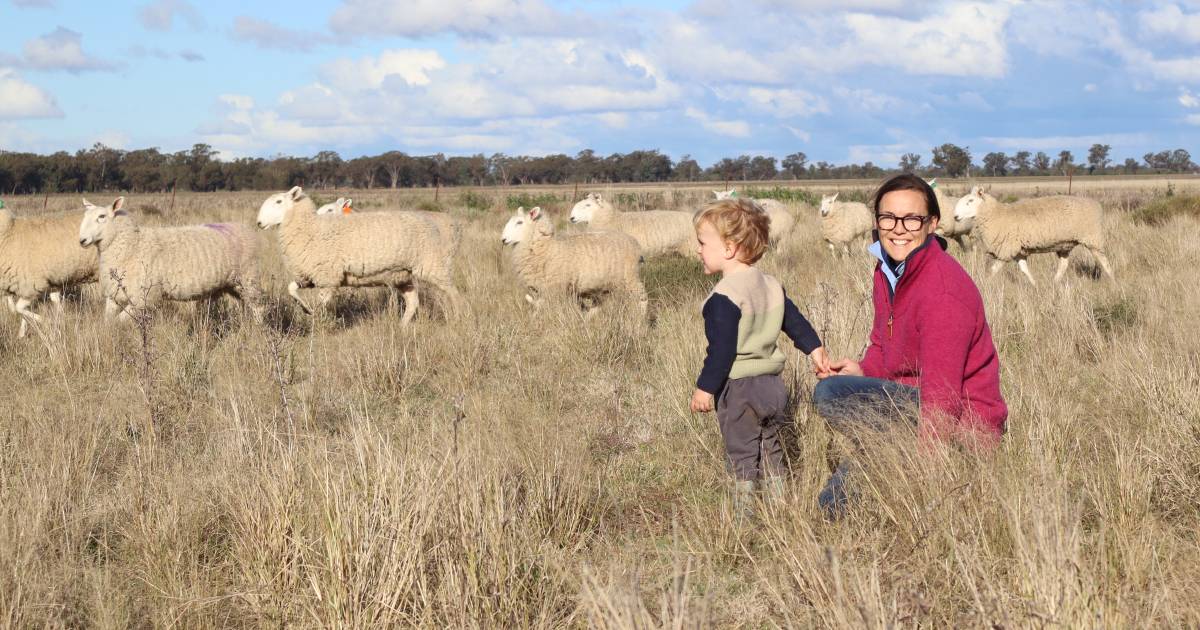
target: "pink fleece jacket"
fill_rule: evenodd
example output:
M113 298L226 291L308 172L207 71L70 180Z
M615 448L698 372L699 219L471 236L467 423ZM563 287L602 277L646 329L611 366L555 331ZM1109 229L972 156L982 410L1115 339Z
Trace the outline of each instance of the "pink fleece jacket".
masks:
M869 346L860 364L866 376L890 380L919 388L921 413L919 432L924 436L964 438L995 444L1003 434L1008 412L1000 390L998 357L987 322L979 290L962 266L944 251L944 241L936 239L911 255L892 295L880 265L875 268L873 297L875 314Z

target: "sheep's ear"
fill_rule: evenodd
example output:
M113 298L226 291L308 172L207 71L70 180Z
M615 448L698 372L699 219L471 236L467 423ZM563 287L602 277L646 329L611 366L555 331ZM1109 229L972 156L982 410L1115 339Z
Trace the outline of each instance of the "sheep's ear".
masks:
M541 219L543 215L541 207L535 207L530 210L529 214L530 218L536 221L537 220Z
M120 210L124 207L125 199L122 195L116 199L112 204L111 208L114 212Z
M344 206L346 202L346 198L339 198L333 203L340 208L340 207Z
M303 196L303 192L301 186L295 186L289 190L289 195L292 200L299 200Z
M602 195L600 194L596 194L594 198L597 202L603 201L602 200Z
M839 195L840 195L840 191L839 193L835 193L830 199L831 203L833 201L836 201Z
M93 207L93 204L90 202L85 198L81 198L82 200L83 206L86 208Z
M342 204L342 207L351 207L352 205L352 198L346 198Z
M516 214L521 216L525 216L526 214L525 207L521 206L517 208Z

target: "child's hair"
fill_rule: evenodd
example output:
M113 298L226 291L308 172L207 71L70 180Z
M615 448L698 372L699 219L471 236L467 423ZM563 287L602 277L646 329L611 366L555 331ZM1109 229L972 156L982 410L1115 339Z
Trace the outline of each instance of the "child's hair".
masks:
M711 223L722 239L738 246L738 256L744 263L751 264L756 262L764 255L768 244L770 217L760 206L750 199L744 198L730 198L707 203L693 218L693 224L698 229L703 222Z

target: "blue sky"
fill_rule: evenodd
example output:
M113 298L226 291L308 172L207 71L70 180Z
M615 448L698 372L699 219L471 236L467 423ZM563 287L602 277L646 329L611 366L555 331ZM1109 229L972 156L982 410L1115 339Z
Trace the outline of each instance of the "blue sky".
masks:
M1200 0L1161 2L822 0L561 1L549 0L330 0L304 3L167 0L101 3L58 0L0 0L0 20L7 36L0 45L0 149L45 152L85 148L96 142L127 149L154 146L169 152L208 142L227 157L313 154L331 148L347 158L397 149L419 154L622 152L655 147L675 157L691 154L705 164L724 156L805 152L812 161L895 163L902 152L918 152L928 162L931 147L946 141L969 146L977 161L989 150L1071 150L1081 159L1092 142L1111 144L1115 160L1179 146L1200 156Z

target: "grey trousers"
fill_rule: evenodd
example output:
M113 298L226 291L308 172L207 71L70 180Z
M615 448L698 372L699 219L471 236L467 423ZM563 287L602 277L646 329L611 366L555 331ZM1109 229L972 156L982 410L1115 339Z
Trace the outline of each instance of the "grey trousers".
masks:
M783 474L784 470L784 452L779 433L782 426L789 420L786 413L788 395L786 387L779 375L761 375L728 380L716 401L716 413L725 445L727 466L739 482Z

